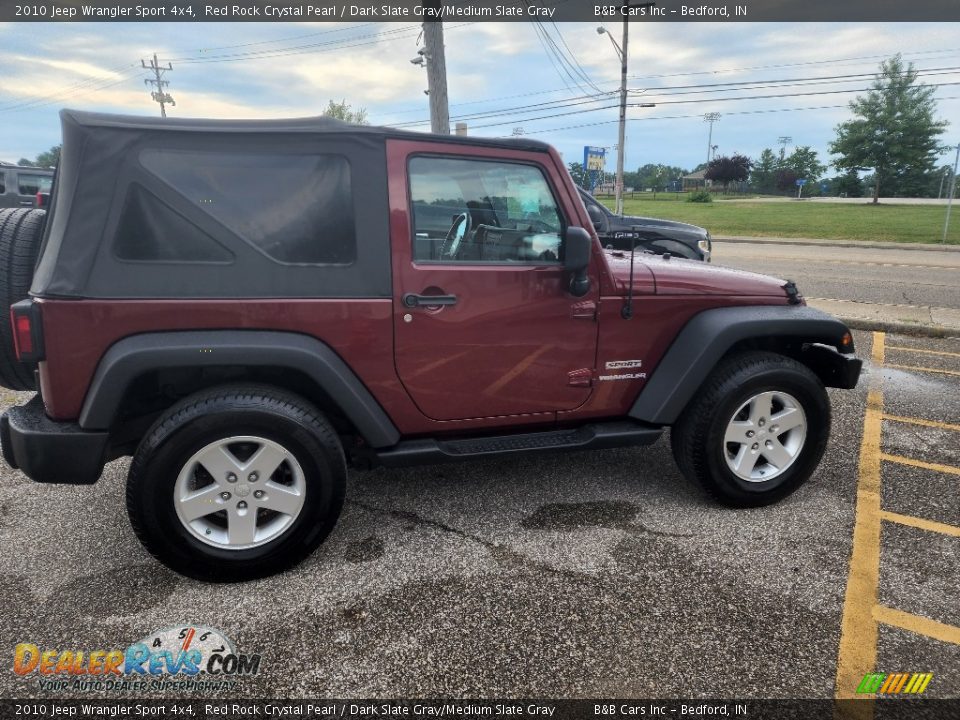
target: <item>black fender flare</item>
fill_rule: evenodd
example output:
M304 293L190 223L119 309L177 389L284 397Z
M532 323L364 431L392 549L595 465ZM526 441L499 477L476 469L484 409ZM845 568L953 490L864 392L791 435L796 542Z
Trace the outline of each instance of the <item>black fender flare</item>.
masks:
M678 334L635 401L629 413L630 417L653 424L670 425L674 423L717 363L735 343L748 339L776 337L802 342L819 343L839 349L843 346L843 336L850 331L845 324L824 312L806 306L785 305L718 308L704 311L694 316ZM859 359L856 368L859 375Z
M211 330L143 333L122 339L113 344L102 357L86 395L79 419L79 426L85 430L108 430L113 423L125 393L134 379L145 372L166 368L186 368L230 365L254 367L261 366L283 367L302 372L316 382L353 424L369 445L379 448L395 445L401 436L384 410L356 375L328 345L311 336L289 332L250 330Z

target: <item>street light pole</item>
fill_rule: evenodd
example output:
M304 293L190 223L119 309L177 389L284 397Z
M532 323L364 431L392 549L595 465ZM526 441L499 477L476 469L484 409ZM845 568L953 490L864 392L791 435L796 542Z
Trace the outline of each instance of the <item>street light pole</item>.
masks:
M954 167L948 194L948 200L942 243L946 243L950 219L952 204L956 188L956 177L958 165L960 162L960 143L958 143Z
M712 138L712 134L713 124L721 118L721 113L717 112L705 113L703 117L704 121L709 123L708 141L707 148L707 164L709 164L711 160Z
M623 0L624 16L623 20L622 45L620 50L621 64L620 107L619 114L618 147L617 164L615 186L615 215L623 216L623 179L625 148L625 135L627 92L628 48L628 20L627 9L629 5L629 0Z
M615 179L615 214L623 216L623 178L625 147L625 131L627 102L628 36L629 8L647 8L655 6L654 2L630 5L629 0L622 0L623 16L622 46L618 44L608 30L602 26L597 28L597 33L608 35L621 60L620 106L617 152L617 169ZM644 103L639 107L655 107L655 103Z

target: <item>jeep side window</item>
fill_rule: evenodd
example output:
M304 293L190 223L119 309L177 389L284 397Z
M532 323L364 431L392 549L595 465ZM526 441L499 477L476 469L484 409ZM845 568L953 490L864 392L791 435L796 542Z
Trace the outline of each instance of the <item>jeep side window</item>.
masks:
M2 171L0 171L0 196L6 192L5 181L5 173Z
M229 151L191 152L152 149L141 152L140 161L144 167L197 207L275 262L306 265L350 265L356 260L357 246L351 167L347 157L336 154L303 154L299 155ZM147 214L157 206L157 198L147 197Z
M409 171L413 233L413 259L418 262L493 263L517 263L550 264L559 262L564 221L543 172L537 167L525 164L457 158L416 157L410 160Z

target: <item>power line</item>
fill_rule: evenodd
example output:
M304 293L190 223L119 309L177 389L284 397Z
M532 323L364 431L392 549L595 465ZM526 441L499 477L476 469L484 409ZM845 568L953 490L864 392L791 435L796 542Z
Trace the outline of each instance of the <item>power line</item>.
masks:
M461 121L483 119L504 116L522 115L534 111L538 108L542 110L553 110L588 105L608 99L582 96L578 97L519 107L503 108L466 115L457 116L452 119ZM838 90L749 96L725 97L691 100L657 100L657 105L664 105L766 99L776 99L822 95L865 92L873 88L854 88ZM424 124L429 121L420 120L395 124L391 127L410 127ZM529 118L521 118L520 121L525 122L571 114L572 112ZM618 107L613 105L592 108L587 107L573 112L591 112ZM960 84L960 82L927 84L927 87L940 87ZM473 126L474 128L489 127L517 122L517 119L508 122ZM641 107L647 103L630 103L629 107ZM654 95L650 98L658 97Z
M419 27L410 28L404 27L343 39L276 49L238 53L232 53L202 58L172 59L183 64L200 64L267 59L307 54L317 54L399 40L419 34ZM475 24L471 22L448 26L444 29L453 30Z
M479 111L475 113L455 116L450 119L461 121L465 121L532 112L539 108L545 110L576 106L604 101L615 93L611 92L604 94L608 97L599 98L593 95L579 96L509 108L501 108L489 111ZM416 120L393 124L392 127L402 128L424 124L426 121Z
M283 38L230 45L205 48L198 48L191 51L184 51L182 52L206 53L223 50L286 42L312 37L327 35L346 32L362 27L368 27L377 23L363 23L351 26L309 33ZM172 58L172 61L177 61L179 62L190 58Z
M755 89L781 85L785 87L817 85L850 82L857 82L867 78L876 76L876 72L808 78L790 78L763 80L750 80L728 83L710 83L695 85L667 86L654 88L644 88L641 92L657 95L662 91L684 90L695 89L691 92L671 92L672 95L700 94L706 92L731 91ZM916 71L918 76L934 76L960 72L960 65L951 67L933 68L921 71ZM710 90L717 87L719 90Z
M518 106L496 108L457 116L453 119L463 121L484 119L504 115L515 115L534 111L538 109L549 110L580 106L603 101L610 97L614 91L609 91L600 96L586 95ZM721 97L692 100L659 100L660 97L671 97L711 92L733 92L754 89L764 89L770 85L760 85L737 88L725 88L687 92L660 93L658 89L645 96L645 99L657 99L657 104L677 104L697 102L727 102L737 100L791 97L868 91L873 88L862 88L802 93L785 93L773 95ZM794 78L768 82L781 83L780 87L807 87L836 84L837 79ZM952 74L960 72L959 68L934 68L929 71L930 75ZM426 119L392 124L396 127L411 127L426 124ZM857 78L862 80L864 75L876 75L874 73L860 75L836 76L834 78L854 78L848 81L853 82ZM699 86L676 86L710 88L711 83ZM936 87L955 83L940 83L927 86ZM928 75L924 70L917 75ZM494 98L484 102L495 102Z
M739 111L726 111L724 115L746 115L788 112L797 112L813 110L839 109L849 108L845 103L840 105L827 105L804 107L780 108L763 109ZM619 121L615 119L549 128L545 128L527 132L524 134L531 134L552 132L613 124ZM627 122L645 122L667 120L702 118L702 114L686 114L684 115L654 116L631 118ZM960 100L960 95L956 96L950 96L939 98L943 100ZM504 135L496 137L510 137Z
M710 100L710 102L717 102L768 99L779 99L783 98L863 92L868 91L872 88L857 88L844 90L803 93L795 93L729 98L718 98ZM522 118L521 121L525 123L539 120L616 108L619 105L609 105L598 108L586 108L555 114L529 118ZM682 100L678 101L657 102L657 105L698 103L706 102L701 100ZM483 125L473 125L474 129L514 124L516 120L499 123L490 123ZM960 81L956 82L930 84L926 87L939 87L960 85ZM630 103L629 107L640 107L644 103Z
M713 70L674 73L642 76L630 76L631 79L654 79L672 77L678 77L702 75L713 75L731 72L740 72L754 70L776 69L811 66L865 60L872 60L889 57L889 54L871 55L794 63L786 63ZM935 55L940 54L957 55L957 49L947 49L910 52L908 56L913 57L924 55Z
M0 112L29 110L60 102L81 93L95 92L113 87L128 81L133 75L139 71L139 67L131 66L122 74L126 76L118 79L92 79L67 87L60 91L36 98L2 106L0 106Z

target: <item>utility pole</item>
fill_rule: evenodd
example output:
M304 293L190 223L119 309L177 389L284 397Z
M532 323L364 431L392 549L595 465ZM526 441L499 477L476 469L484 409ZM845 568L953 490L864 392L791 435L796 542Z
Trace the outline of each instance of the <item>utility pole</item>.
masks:
M958 144L954 167L948 194L948 199L945 223L943 232L942 243L946 243L950 219L952 204L956 188L956 176L958 167L958 163L960 163L960 144Z
M788 136L779 136L778 139L778 144L781 144L780 159L780 166L782 169L785 159L785 149L787 145L792 142L792 137Z
M172 96L165 92L164 87L168 86L170 82L163 79L164 74L168 71L172 71L172 65L168 62L165 68L160 66L156 52L149 65L142 59L141 62L143 68L153 71L155 76L153 79L147 79L143 81L147 85L156 85L156 90L151 92L152 99L160 104L161 113L161 117L167 118L165 106L167 103L175 107L176 104Z
M601 26L597 28L598 34L607 34L619 56L621 61L621 75L619 121L617 152L617 166L615 180L615 214L623 216L623 184L625 145L625 132L627 101L628 42L629 16L629 8L649 8L655 6L654 2L631 5L628 0L622 0L622 14L623 20L622 45L618 45L616 41L607 29ZM640 107L656 107L653 103L640 104Z
M424 45L428 83L428 91L431 121L431 132L450 135L450 128L443 30L442 22L440 16L441 0L422 0L423 9L430 9L430 14L424 13L425 20L423 24Z
M709 113L705 113L703 117L704 122L709 122L709 128L707 150L707 165L711 160L712 136L713 124L723 116L718 112L711 112Z

